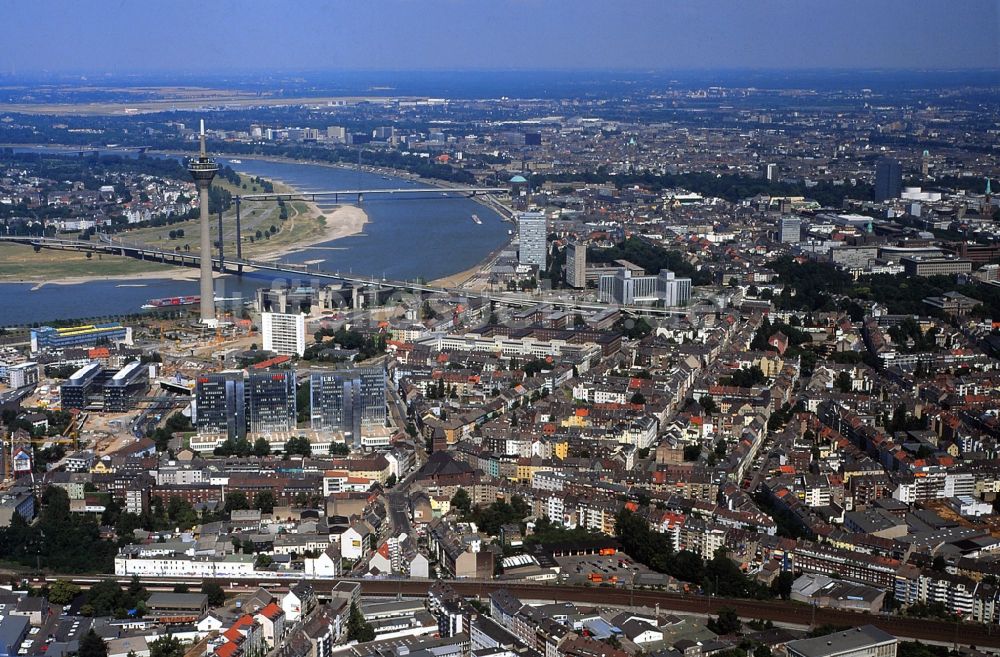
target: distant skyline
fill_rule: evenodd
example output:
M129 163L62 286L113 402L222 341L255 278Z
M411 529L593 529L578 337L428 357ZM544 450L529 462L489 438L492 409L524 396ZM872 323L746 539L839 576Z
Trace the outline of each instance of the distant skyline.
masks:
M83 73L92 75L172 72L198 74L242 72L372 70L575 70L824 69L943 69L1000 67L1000 3L996 0L621 0L299 0L291 3L244 0L146 2L78 0L5 1L5 23L0 44L0 74Z

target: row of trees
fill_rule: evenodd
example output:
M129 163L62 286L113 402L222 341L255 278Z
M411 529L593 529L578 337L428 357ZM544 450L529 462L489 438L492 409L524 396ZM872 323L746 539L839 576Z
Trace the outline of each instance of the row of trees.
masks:
M652 530L642 517L626 509L616 517L616 533L625 552L654 571L671 575L676 578L700 586L705 593L728 597L766 599L779 595L786 600L789 596L794 578L791 573L782 573L770 589L747 576L721 549L707 562L699 555L686 550L675 551L668 536Z
M269 456L272 452L270 444L265 438L259 437L252 443L245 438L228 438L219 446L214 449L213 453L218 456L229 456L246 457L251 456L262 457ZM285 456L297 455L308 456L312 455L312 447L310 441L305 436L291 437L285 442L284 451Z
M804 196L815 200L825 206L840 207L845 198L868 200L873 199L873 186L864 184L849 185L834 185L826 181L810 188L804 185L773 181L746 175L719 175L709 172L674 174L659 174L648 171L612 174L608 168L601 166L596 171L583 174L536 174L531 177L531 188L537 188L547 181L566 182L610 183L620 189L637 185L643 188L655 191L677 188L688 189L708 197L719 197L734 203L743 199L760 194L775 196Z
M854 322L861 319L861 307L857 300L874 301L885 304L891 314L918 315L934 314L935 310L922 302L924 298L941 295L950 291L956 291L982 302L971 313L977 317L1000 317L1000 288L969 283L958 283L954 277L942 276L901 278L891 274L877 274L860 277L856 280L830 263L811 261L799 263L787 255L773 261L770 265L779 276L779 281L786 289L773 301L778 309L820 311L842 310L850 313Z
M30 526L19 514L14 514L9 526L0 530L0 552L5 560L33 568L43 565L53 571L69 573L112 572L114 557L117 551L116 545L101 539L96 519L90 514L70 514L69 498L65 490L56 486L49 486L42 497L42 509L37 521Z

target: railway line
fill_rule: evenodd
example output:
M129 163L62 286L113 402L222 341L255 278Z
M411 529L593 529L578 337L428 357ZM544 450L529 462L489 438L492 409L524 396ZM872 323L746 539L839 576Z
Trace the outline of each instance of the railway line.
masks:
M931 619L881 615L813 607L801 603L773 600L753 600L713 597L640 589L539 584L520 581L502 582L491 580L450 580L446 582L459 594L469 597L483 597L499 589L505 589L523 600L543 600L566 601L597 605L658 607L662 610L696 614L717 614L722 608L733 608L743 620L758 619L804 626L834 625L843 627L871 624L900 637L947 644L969 645L979 647L1000 648L1000 629L987 625ZM217 580L228 592L246 592L261 587L277 592L287 589L291 584L304 581L314 586L319 594L331 587L335 581L357 581L364 596L425 597L434 581L424 580L343 578L337 579L267 578ZM140 582L150 590L172 590L175 585L200 586L203 580L199 578L140 578ZM62 577L53 575L31 581L36 585L64 578L86 589L102 579L115 579L125 586L132 581L127 577Z

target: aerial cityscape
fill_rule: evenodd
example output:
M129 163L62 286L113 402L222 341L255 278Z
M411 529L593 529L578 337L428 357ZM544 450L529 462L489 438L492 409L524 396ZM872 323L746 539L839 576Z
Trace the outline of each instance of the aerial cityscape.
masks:
M832 2L633 0L453 1L129 3L11 0L0 58L0 657L986 657L1000 654L1000 8L996 0Z

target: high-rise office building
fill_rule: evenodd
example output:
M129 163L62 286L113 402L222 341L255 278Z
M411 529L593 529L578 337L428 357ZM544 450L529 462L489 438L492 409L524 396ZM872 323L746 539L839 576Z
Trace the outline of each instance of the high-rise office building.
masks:
M250 372L246 384L247 400L246 405L249 432L256 434L266 434L291 432L296 429L297 414L296 409L296 383L294 370L262 370Z
M690 278L677 278L672 271L664 269L657 275L634 275L631 270L622 268L613 274L601 275L599 283L599 297L602 302L623 305L663 303L668 306L684 305L691 298L692 282Z
M765 176L767 181L773 181L777 179L778 173L778 168L777 164L771 163L766 165L766 169Z
M524 212L519 215L518 222L519 260L521 264L537 266L541 271L546 268L547 245L546 220L544 213L540 212Z
M796 244L800 241L801 235L801 221L799 217L795 216L782 215L778 221L778 241L782 243L789 243Z
M585 244L577 242L570 242L567 246L567 253L565 269L565 275L567 284L574 288L584 288L586 284L587 249Z
M195 390L195 423L199 433L210 433L225 434L228 438L237 439L246 438L247 427L245 374L241 371L230 371L203 375L197 379Z
M36 362L26 362L7 367L6 379L10 388L15 390L21 388L37 384L39 380L39 364Z
M902 170L901 163L897 160L889 158L880 158L876 164L874 193L876 201L883 201L891 199L899 198L902 190Z
M74 409L82 409L88 406L91 393L100 387L103 380L103 368L99 362L92 362L76 370L60 387L60 403L63 410Z
M386 419L386 373L382 366L334 372L313 372L310 377L310 417L312 430L341 432L357 447L361 446L362 433L368 427L382 427Z
M263 349L290 356L295 355L300 357L304 355L306 345L305 326L305 316L301 314L293 314L269 312L263 312L261 316L261 329L263 340Z
M685 277L680 278L676 277L675 273L669 270L664 269L659 272L657 279L657 295L664 305L669 307L674 306L682 306L687 304L691 297L692 285L692 279Z
M631 270L622 268L613 274L601 275L599 283L600 300L605 303L613 303L621 305L630 305L638 303L649 303L657 301L657 276L643 275L639 276L633 275Z
M137 360L129 363L110 378L103 386L104 398L103 407L105 412L125 412L132 410L149 389L149 367L145 364Z

